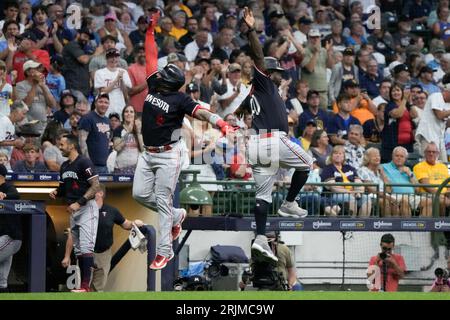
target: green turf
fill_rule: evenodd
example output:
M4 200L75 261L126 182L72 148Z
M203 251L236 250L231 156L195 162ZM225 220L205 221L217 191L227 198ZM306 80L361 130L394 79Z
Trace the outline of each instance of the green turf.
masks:
M387 293L359 292L323 292L319 291L301 292L275 292L261 291L233 292L228 291L224 292L120 292L98 293L19 293L0 294L0 300L450 300L450 294L434 293L409 292Z

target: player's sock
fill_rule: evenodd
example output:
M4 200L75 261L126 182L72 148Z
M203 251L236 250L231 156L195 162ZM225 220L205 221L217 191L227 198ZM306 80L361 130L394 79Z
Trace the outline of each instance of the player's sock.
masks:
M306 182L308 177L308 171L295 171L292 178L291 183L291 185L289 189L288 194L286 198L286 201L291 202L293 202Z
M258 235L265 235L266 229L266 225L268 209L270 204L269 203L265 201L260 199L256 199L256 204L254 212L255 213L256 229Z
M80 265L82 279L81 277L81 288L89 288L90 286L92 276L92 272L94 267L94 259L93 254L84 254L80 257L83 262L81 267Z

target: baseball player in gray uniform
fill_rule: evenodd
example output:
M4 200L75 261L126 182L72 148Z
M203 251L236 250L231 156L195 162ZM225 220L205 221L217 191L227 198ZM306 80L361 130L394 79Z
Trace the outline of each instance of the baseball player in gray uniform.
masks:
M62 138L59 147L62 153L68 160L61 165L60 174L60 184L58 188L50 193L50 198L65 197L68 204L67 210L70 215L70 225L73 241L74 250L81 272L81 286L79 290L71 290L74 292L86 292L90 291L90 285L94 263L94 250L97 231L99 209L95 200L95 193L100 190L99 178L93 169L94 167L91 161L78 153L78 137L71 135L67 135Z
M208 121L217 127L225 134L235 130L218 116L204 109L188 95L178 91L185 83L185 77L183 71L175 65L170 64L160 71L157 70L157 48L154 37L154 28L160 13L154 13L147 30L145 45L146 49L148 94L144 102L142 120L142 131L145 149L139 157L134 177L133 190L133 197L144 206L150 207L152 200L152 196L155 196L159 217L159 221L157 254L155 260L151 263L150 268L156 270L163 269L173 257L172 241L178 238L182 230L181 225L186 215L186 210L173 208L173 195L180 172L183 150L180 142L183 119L186 114L204 121Z

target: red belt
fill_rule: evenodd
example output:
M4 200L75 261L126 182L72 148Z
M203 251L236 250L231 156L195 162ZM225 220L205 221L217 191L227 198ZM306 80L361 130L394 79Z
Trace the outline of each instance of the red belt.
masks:
M145 150L151 153L159 153L171 150L174 148L170 145L163 145L165 146L155 147L150 147L144 146Z
M259 136L261 139L274 137L274 134L272 133L263 133L265 134L260 134Z

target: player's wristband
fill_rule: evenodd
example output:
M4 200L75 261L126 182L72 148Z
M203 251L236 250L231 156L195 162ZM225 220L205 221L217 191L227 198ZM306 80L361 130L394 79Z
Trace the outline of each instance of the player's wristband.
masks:
M216 114L212 114L210 117L209 122L219 128L220 128L227 124L226 123L221 117Z
M87 201L87 199L83 197L82 197L76 201L80 206L82 206L86 205Z

